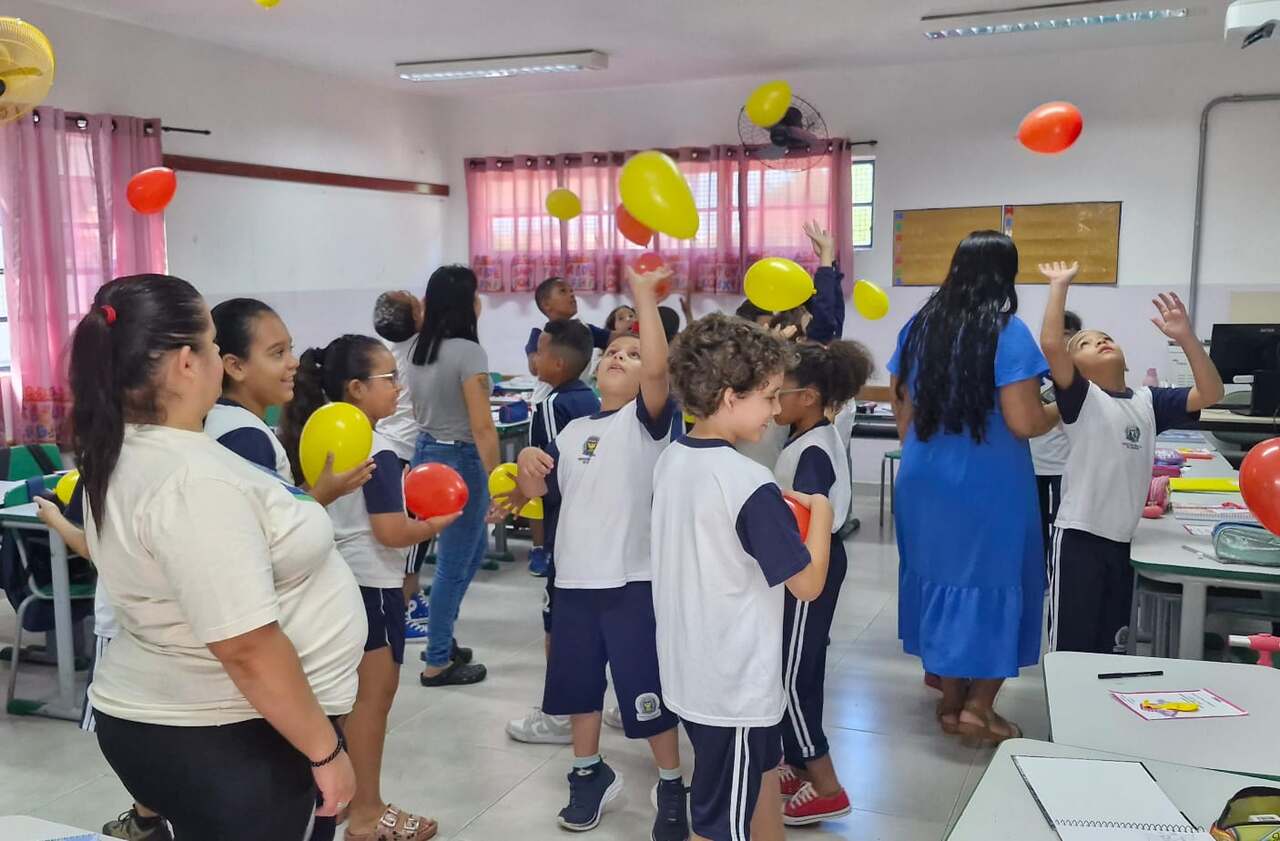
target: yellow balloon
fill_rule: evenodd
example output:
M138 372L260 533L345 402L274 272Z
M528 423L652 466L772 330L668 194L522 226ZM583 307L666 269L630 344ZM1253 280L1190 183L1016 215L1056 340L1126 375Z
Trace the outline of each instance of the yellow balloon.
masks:
M764 128L769 128L782 120L791 104L792 92L788 82L781 80L774 80L761 85L751 92L744 106L748 118L754 123Z
M256 0L257 4L265 8L272 8L278 5L281 0Z
M691 426L697 422L697 418L689 413L687 412L683 412L683 419L686 424Z
M489 474L488 485L490 496L494 498L505 496L513 492L517 488L516 479L518 469L516 463L502 463Z
M561 188L554 190L548 194L545 203L548 213L559 220L568 221L580 215L582 211L581 202L578 196L570 190Z
M80 477L78 470L72 470L61 477L56 484L54 492L56 497L61 501L64 506L69 505L73 494Z
M304 478L308 484L314 485L321 473L328 453L334 453L333 473L351 470L369 458L372 448L372 427L365 413L349 403L335 402L326 405L315 411L305 424L300 438L299 453Z
M518 516L533 520L540 520L544 518L544 512L543 499L540 497L531 500L524 505L519 512Z
M624 207L636 220L646 227L678 239L686 240L694 238L698 233L700 221L691 190L673 160L662 152L651 150L636 154L625 163L620 175L619 190Z
M853 291L853 298L856 310L865 318L869 320L877 320L885 316L889 310L889 299L886 293L875 284L864 279L859 279L855 284Z
M788 310L801 305L814 295L815 289L812 279L807 271L797 263L785 258L767 257L757 261L748 270L744 278L743 286L746 297L757 306L766 311L777 312Z

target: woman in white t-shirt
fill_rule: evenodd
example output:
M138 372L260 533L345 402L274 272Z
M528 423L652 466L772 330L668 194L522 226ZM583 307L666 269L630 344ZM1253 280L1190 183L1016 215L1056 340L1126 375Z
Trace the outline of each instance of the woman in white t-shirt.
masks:
M334 543L332 526L322 506L298 497L276 477L249 464L203 433L203 420L219 396L223 369L208 308L190 283L163 274L120 278L103 286L73 335L70 364L75 457L84 483L86 540L119 619L120 632L98 665L91 691L102 752L127 789L171 821L178 839L260 841L303 838L313 818L331 818L352 799L355 775L332 719L351 710L356 694L356 671L366 630L358 587Z

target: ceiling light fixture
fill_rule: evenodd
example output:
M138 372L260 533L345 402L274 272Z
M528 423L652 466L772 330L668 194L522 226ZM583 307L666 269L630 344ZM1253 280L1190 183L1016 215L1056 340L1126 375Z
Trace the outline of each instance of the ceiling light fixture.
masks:
M560 53L489 57L472 59L397 63L395 67L400 78L411 82L448 81L487 78L500 78L523 75L608 69L608 56L600 51L586 50Z
M934 40L1001 34L1054 31L1117 24L1154 22L1186 18L1188 14L1188 8L1166 8L1105 14L1063 17L1012 23L949 28L924 33L926 38Z

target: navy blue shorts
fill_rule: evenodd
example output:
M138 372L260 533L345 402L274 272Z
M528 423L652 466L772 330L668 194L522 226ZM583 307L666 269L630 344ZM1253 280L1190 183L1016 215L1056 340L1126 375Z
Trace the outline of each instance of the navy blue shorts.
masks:
M398 664L403 664L405 644L405 602L402 588L376 588L359 586L365 608L368 626L368 636L364 649L367 652L390 646L393 661Z
M690 791L690 807L693 833L712 841L749 841L751 821L760 793L763 774L776 768L782 759L781 725L766 727L730 727L710 726L682 720L694 752L694 770Z
M555 571L554 560L550 558L545 583L545 590L542 607L542 620L545 634L550 634L552 627L552 618L555 599Z
M676 727L679 719L663 705L656 649L656 626L650 582L632 582L618 589L557 589L542 709L550 715L582 714L602 711L606 687L606 664L610 667L626 735L630 738L648 738Z

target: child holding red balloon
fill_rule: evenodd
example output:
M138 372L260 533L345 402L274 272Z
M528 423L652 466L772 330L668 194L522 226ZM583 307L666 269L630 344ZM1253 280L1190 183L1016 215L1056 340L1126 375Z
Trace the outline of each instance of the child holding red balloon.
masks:
M784 763L779 770L782 795L788 799L784 809L784 824L803 825L849 814L850 801L836 775L822 723L827 646L837 602L848 567L843 541L832 535L828 571L822 593L811 602L798 600L789 590L785 595L783 684L787 699L785 720L782 727ZM849 517L852 487L846 444L829 418L859 391L874 368L869 349L856 341L836 340L825 346L813 342L796 345L798 361L784 376L775 422L790 432L773 471L781 490L823 495L830 500L833 515L832 530L837 533Z
M413 841L424 841L436 835L436 821L404 812L381 799L380 772L389 711L397 689L404 652L404 590L405 550L433 537L460 516L461 512L415 521L405 513L402 466L392 441L375 430L371 458L377 469L360 494L350 494L327 504L338 549L351 568L364 601L369 632L358 671L359 684L354 708L343 725L358 787L350 806L345 841L374 841L382 828L394 827L395 837ZM295 393L288 418L290 424L304 425L312 413L330 401L346 401L366 414L372 426L394 413L401 387L395 358L378 339L348 334L332 341L325 349L313 348L303 353L296 377ZM296 465L300 456L296 450L288 454ZM457 649L454 656L465 657L467 653Z
M794 351L783 339L739 318L714 313L695 322L675 339L670 358L672 387L685 410L697 419L689 435L667 448L658 461L653 477L652 553L654 602L664 705L680 716L695 750L695 767L690 794L693 834L712 841L746 841L752 834L769 839L783 838L777 768L782 758L780 725L786 706L782 682L784 586L799 600L812 601L821 595L827 576L834 513L825 495L793 492L787 494L810 509L809 533L804 540L771 471L733 449L736 442L758 440L772 417L780 412L779 393Z

